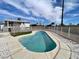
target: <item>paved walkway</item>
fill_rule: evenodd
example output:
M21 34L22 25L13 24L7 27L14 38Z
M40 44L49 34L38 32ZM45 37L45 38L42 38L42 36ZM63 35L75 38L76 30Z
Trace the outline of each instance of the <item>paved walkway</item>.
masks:
M77 44L77 43L70 40L64 38L54 33L51 34L53 34L58 37L59 37L60 40L67 45L70 49L70 50L65 49L61 48L60 53L61 51L62 50L70 52L69 51L71 52L70 57L70 59L79 59L79 44ZM57 57L57 59L62 59L64 58L64 56L63 56L59 58L58 56L62 54L59 53ZM66 53L65 52L65 54L66 54ZM62 57L63 57L63 58L62 58Z
M21 50L21 48L19 48L18 42L15 40L14 39L11 35L10 37L10 34L6 32L7 33L0 33L0 37L1 35L0 40L0 59L14 59L13 56L14 54Z

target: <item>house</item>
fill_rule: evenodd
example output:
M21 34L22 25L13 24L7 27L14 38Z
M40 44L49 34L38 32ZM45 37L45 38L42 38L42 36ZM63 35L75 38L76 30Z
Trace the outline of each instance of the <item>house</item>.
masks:
M8 19L10 20L5 20L4 23L3 31L16 32L22 32L31 31L30 22L29 22L22 20L16 19L18 20Z
M3 31L4 24L1 20L0 23L0 31Z

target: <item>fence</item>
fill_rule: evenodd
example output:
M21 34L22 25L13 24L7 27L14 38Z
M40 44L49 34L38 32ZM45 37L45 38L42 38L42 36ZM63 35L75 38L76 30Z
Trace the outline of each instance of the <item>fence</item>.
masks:
M56 33L63 36L64 37L72 40L78 43L79 43L79 26L64 26L62 27L58 26L54 26L50 27L49 25L49 27L39 26L32 26L32 29L31 27L27 28L14 27L10 30L13 32L26 32L34 30L51 30ZM5 30L6 30L6 29L5 28Z
M18 32L27 32L31 31L31 27L21 27L23 28L19 27L15 26L16 27L11 28L11 32L15 32L13 33Z
M76 42L79 43L79 26L62 26L64 27L54 26L56 27L51 27L51 28L53 31L54 32L64 37Z
M64 27L58 26L51 26L47 27L41 26L34 26L33 25L32 30L47 30L52 31L66 38L76 42L79 43L79 26L62 26Z
M31 27L21 27L17 26L13 26L11 27L5 27L1 30L0 31L1 32L14 32L12 33L19 32L27 32L31 31Z

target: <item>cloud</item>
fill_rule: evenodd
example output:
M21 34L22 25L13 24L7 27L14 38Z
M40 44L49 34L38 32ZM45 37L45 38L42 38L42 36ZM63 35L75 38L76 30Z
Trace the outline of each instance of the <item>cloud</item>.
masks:
M24 4L23 6L22 4L22 0L18 1L19 0L6 0L8 1L4 0L3 0L4 2L9 4L15 7L20 10L21 10L27 14L29 14L29 10L25 8Z
M75 13L73 14L66 14L66 16L73 17L75 17L79 16L79 13Z
M39 14L44 17L48 19L50 19L50 21L58 21L55 19L60 19L61 17L61 7L57 7L53 8L55 7L52 5L53 0L52 2L52 0L34 0L36 1L31 0L27 0L28 4L33 8L30 9L34 10ZM55 0L54 1L54 2L57 2Z
M4 14L9 15L15 17L20 17L26 19L25 17L18 15L13 14L5 10L0 10L0 14Z
M30 6L31 5L32 8L30 9L32 9L39 13L40 15L45 17L46 18L54 14L51 12L53 12L53 8L51 4L50 0L34 0L36 1L31 0L27 0L27 2Z
M74 2L65 2L65 7L64 11L65 9L65 13L74 9L79 6L79 4Z
M27 14L30 14L31 11L31 15L38 17L43 17L50 20L51 22L56 21L54 22L59 22L61 19L60 20L61 16L61 7L55 7L53 6L53 2L56 3L56 0L18 0L20 1L16 0L3 0L4 2L13 6L20 10L21 10ZM17 16L17 15L12 14L12 15ZM30 19L33 18L32 16ZM22 17L23 17L23 16L22 15ZM26 17L27 17L27 16L26 15Z
M55 7L54 11L55 10L54 18L55 17L57 18L55 19L60 19L60 18L62 14L62 8L60 7Z
M79 14L78 13L74 13L74 11L73 12L73 13L70 11L74 10L76 10L76 9L79 5L78 3L75 3L78 1L72 1L70 2L65 2L65 9L64 10L65 18L73 18L79 16Z
M9 17L12 16L13 17L25 19L30 21L31 20L35 21L38 20L32 17L26 17L18 15L13 14L5 10L0 10L0 14L8 15Z

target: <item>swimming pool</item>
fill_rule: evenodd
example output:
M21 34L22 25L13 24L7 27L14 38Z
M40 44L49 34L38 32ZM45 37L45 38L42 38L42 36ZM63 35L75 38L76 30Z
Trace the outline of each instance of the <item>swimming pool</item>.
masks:
M54 39L51 39L47 33L43 31L40 31L36 32L34 35L26 36L23 37L19 39L21 40L19 40L24 47L29 50L35 52L47 52L52 50L56 48L57 45L56 44L53 40Z

